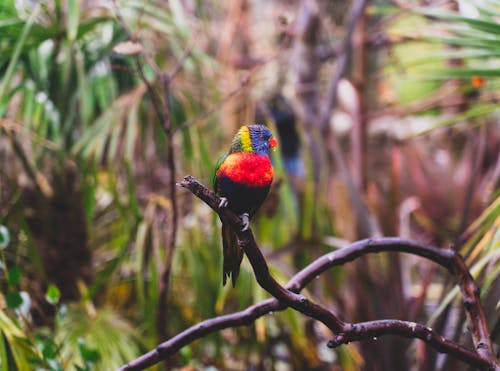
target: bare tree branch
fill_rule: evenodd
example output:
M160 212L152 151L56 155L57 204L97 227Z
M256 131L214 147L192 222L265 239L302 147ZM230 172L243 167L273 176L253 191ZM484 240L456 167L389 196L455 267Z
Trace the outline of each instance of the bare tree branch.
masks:
M422 340L439 352L446 353L475 367L482 369L488 369L492 366L477 353L470 350L454 342L449 340L438 334L430 328L418 323L392 319L388 320L379 320L364 322L353 324L351 328L348 332L335 335L333 339L328 342L329 347L334 348L350 342L371 339L386 335L397 335L409 338L418 338Z
M140 357L121 368L121 370L139 370L157 363L169 357L185 345L212 332L226 328L251 324L256 319L269 312L281 310L291 307L326 324L335 334L328 345L333 348L349 342L363 340L385 335L396 335L412 338L419 338L440 352L449 354L479 369L500 371L500 366L493 353L485 318L479 299L478 290L461 256L452 250L442 249L411 240L394 237L362 240L336 251L324 255L299 272L283 288L270 275L265 261L253 237L251 230L241 232L242 222L230 209L219 209L219 198L189 175L179 185L188 189L205 202L223 218L230 222L237 233L240 243L250 261L259 284L275 297L253 305L243 311L206 320L182 332ZM429 259L442 266L457 277L472 330L472 337L477 351L473 351L443 337L426 326L412 322L386 319L352 324L343 322L326 309L297 294L318 275L335 266L342 265L370 253L379 253L388 251L411 253Z

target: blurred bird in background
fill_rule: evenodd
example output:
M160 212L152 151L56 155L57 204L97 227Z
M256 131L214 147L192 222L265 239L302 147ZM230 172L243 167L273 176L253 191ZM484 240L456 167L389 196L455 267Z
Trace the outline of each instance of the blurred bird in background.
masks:
M284 169L288 176L295 180L302 179L305 173L304 166L300 153L300 140L296 126L296 118L292 106L281 93L277 93L268 101L258 105L255 116L257 122L264 122L272 120L276 127L280 144L280 151L283 161Z

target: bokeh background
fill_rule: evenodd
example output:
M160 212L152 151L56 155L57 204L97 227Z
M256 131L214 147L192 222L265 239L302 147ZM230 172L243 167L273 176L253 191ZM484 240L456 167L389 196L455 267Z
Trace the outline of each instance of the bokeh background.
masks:
M496 352L500 343L500 128L499 124L500 4L498 0L445 1L235 0L101 0L1 0L0 13L0 370L113 370L201 320L243 309L269 296L258 285L245 259L236 287L222 287L222 261L219 219L207 206L174 183L189 173L210 186L216 164L240 125L255 122L268 125L281 145L272 156L276 181L252 228L275 277L282 283L318 256L360 239L379 236L403 236L461 252L479 286ZM436 352L419 341L390 336L328 350L329 330L292 310L266 315L249 326L224 330L190 344L158 369L283 370L466 370L465 364ZM420 258L398 254L373 255L322 274L304 293L350 322L394 317L426 324L452 340L472 346L456 284L444 270Z

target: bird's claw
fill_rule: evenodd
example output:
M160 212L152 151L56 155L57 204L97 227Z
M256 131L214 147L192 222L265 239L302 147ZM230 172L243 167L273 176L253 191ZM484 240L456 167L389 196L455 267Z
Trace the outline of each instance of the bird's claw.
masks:
M228 206L228 199L225 197L221 197L220 200L219 204L219 208L224 208Z
M242 232L248 230L249 226L249 214L247 213L243 213L240 217L242 221L243 226L242 228Z

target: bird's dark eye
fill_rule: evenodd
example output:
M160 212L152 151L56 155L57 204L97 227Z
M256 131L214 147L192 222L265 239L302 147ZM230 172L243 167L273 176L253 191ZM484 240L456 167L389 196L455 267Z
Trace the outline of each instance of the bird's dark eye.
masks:
M264 135L260 135L259 138L261 140L265 140L265 139Z

